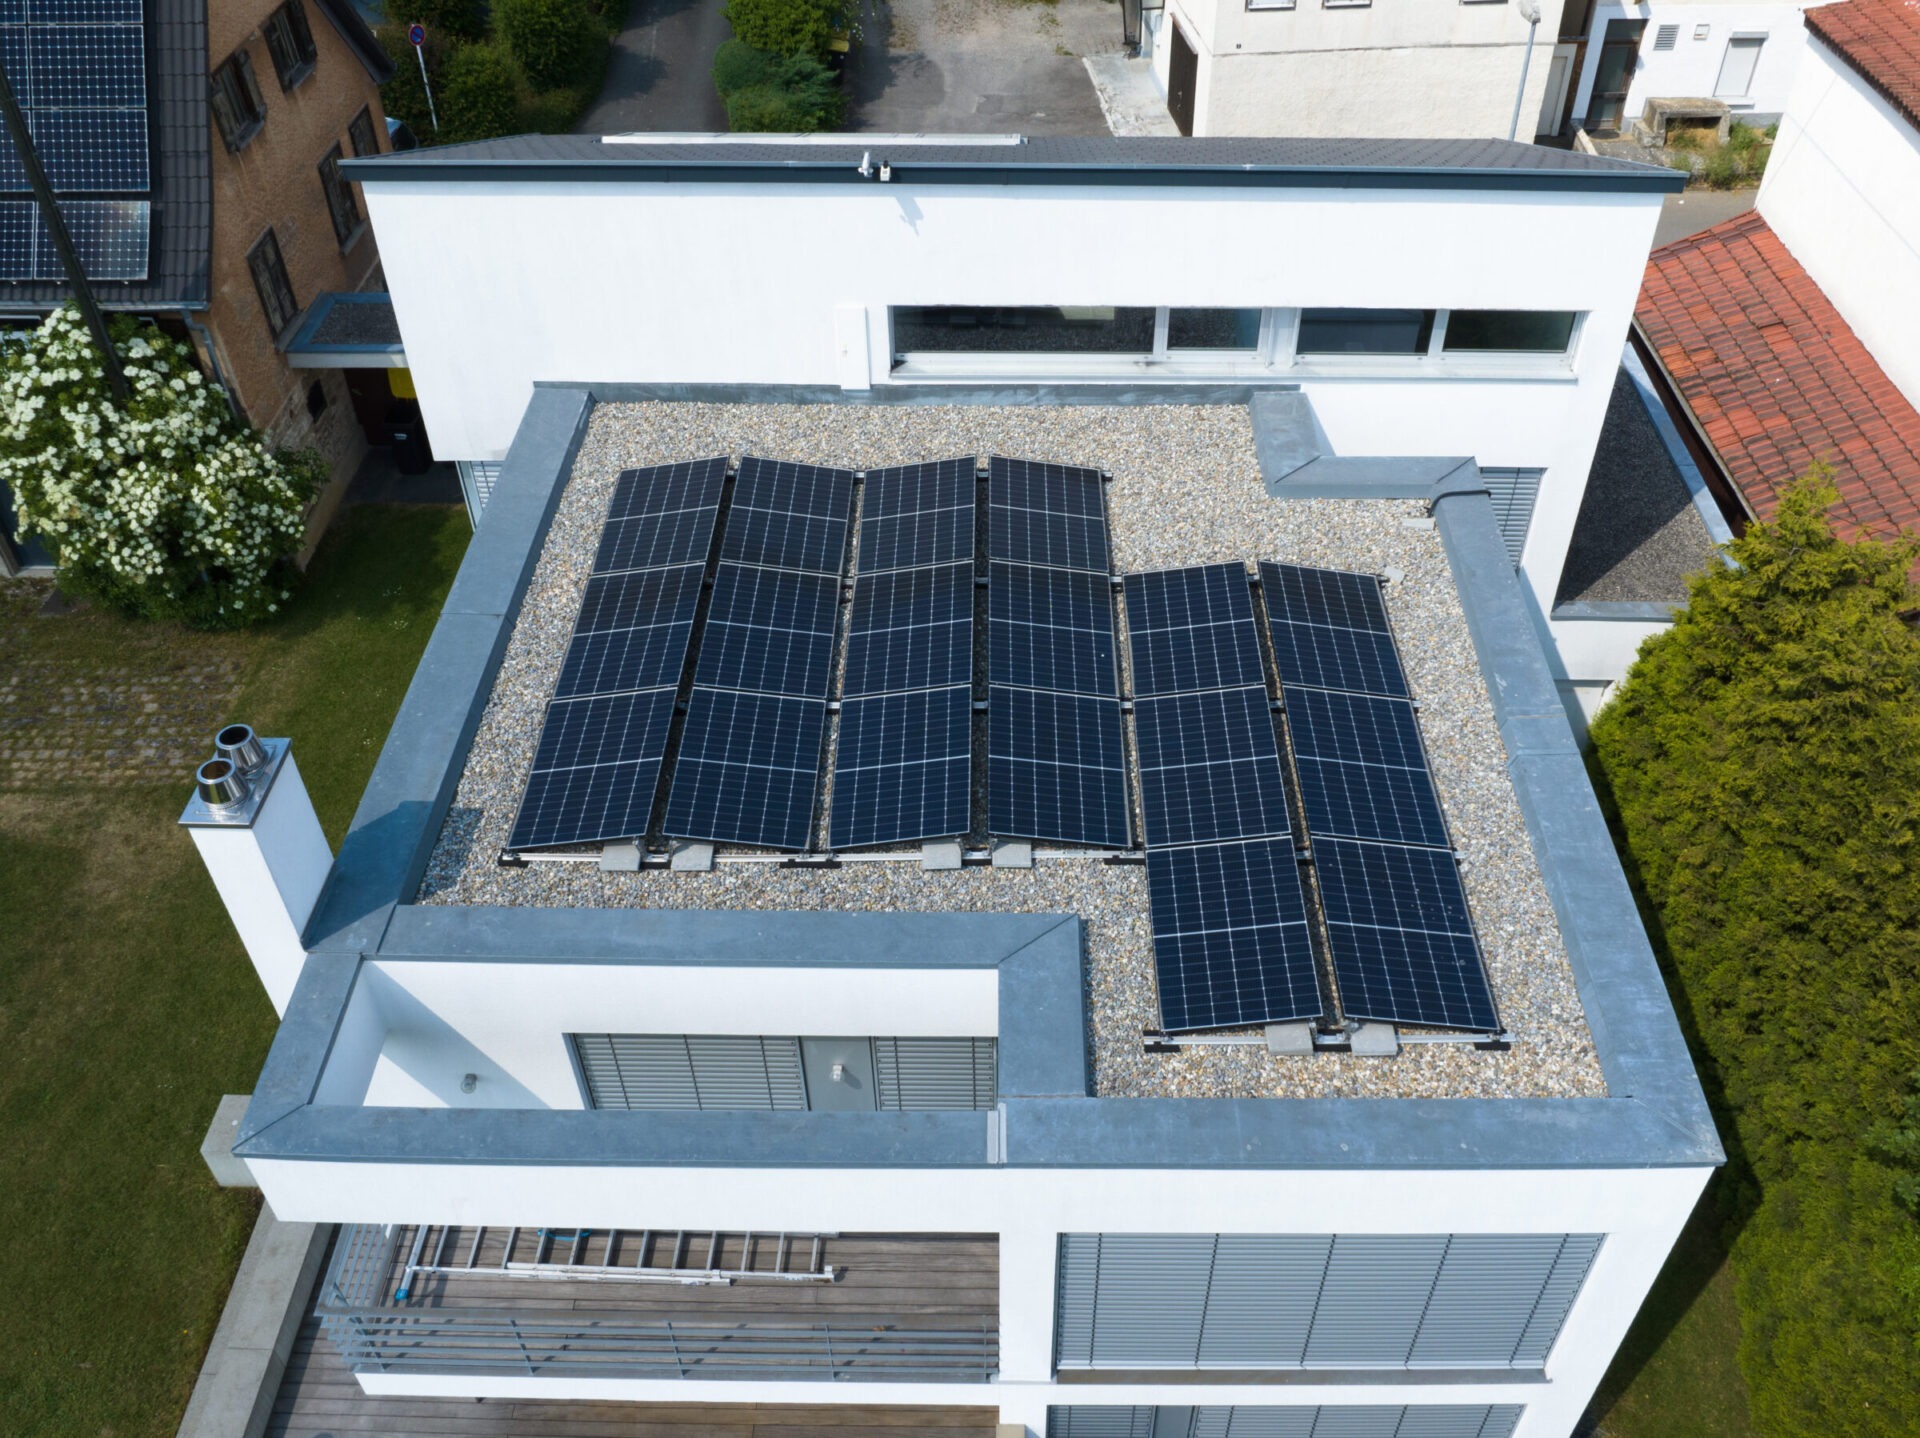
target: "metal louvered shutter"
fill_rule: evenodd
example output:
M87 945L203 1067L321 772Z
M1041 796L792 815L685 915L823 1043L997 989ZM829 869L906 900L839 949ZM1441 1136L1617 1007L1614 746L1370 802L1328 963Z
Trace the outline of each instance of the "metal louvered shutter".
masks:
M582 1035L572 1036L587 1080L590 1103L596 1108L695 1110L701 1107L684 1038L671 1035Z
M1479 473L1488 490L1496 522L1513 564L1518 566L1523 556L1531 519L1545 471L1541 469L1511 468L1482 468Z
M1323 1406L1319 1411L1312 1431L1315 1438L1395 1438L1406 1409L1399 1406L1375 1405Z
M1457 1235L1451 1238L1409 1360L1412 1367L1505 1367L1512 1362L1537 1301L1546 1286L1562 1245L1562 1235Z
M1099 1238L1091 1234L1061 1234L1059 1246L1055 1324L1056 1346L1056 1366L1060 1368L1085 1368L1091 1366L1095 1303L1097 1298Z
M1446 1237L1439 1235L1343 1235L1335 1238L1304 1361L1308 1368L1360 1368L1401 1367L1406 1364L1445 1251Z
M591 1108L652 1110L806 1110L807 1102L798 1038L744 1036L605 1035L572 1035Z
M1097 1367L1192 1367L1197 1361L1211 1275L1214 1238L1210 1235L1104 1235L1100 1237L1092 1360Z
M1524 1410L1523 1405L1495 1405L1488 1408L1477 1438L1511 1438L1518 1425Z
M1420 1405L1406 1408L1395 1438L1483 1438L1490 1415L1495 1411L1484 1405ZM1515 1407L1512 1411L1517 1416L1519 1409Z
M1302 1363L1332 1244L1330 1235L1222 1235L1217 1242L1198 1360L1201 1368L1251 1368L1296 1367Z
M993 1038L901 1037L872 1040L878 1105L881 1110L977 1110L994 1108L997 1099L995 1068L997 1043Z
M1152 1438L1155 1408L1097 1405L1076 1405L1049 1408L1047 1431L1050 1438Z
M1653 49L1658 52L1671 51L1675 49L1680 26L1676 24L1663 24L1656 28Z
M761 1110L804 1111L807 1105L798 1039L727 1035L691 1036L685 1039L702 1110Z
M1602 1244L1602 1235L1576 1234L1566 1236L1512 1358L1515 1367L1543 1367Z
M1224 1414L1225 1421L1218 1430L1218 1438L1311 1438L1320 1409L1311 1407L1236 1406L1227 1409L1209 1408L1199 1410L1198 1419L1210 1422L1213 1414ZM1200 1436L1200 1420L1195 1425L1196 1438Z

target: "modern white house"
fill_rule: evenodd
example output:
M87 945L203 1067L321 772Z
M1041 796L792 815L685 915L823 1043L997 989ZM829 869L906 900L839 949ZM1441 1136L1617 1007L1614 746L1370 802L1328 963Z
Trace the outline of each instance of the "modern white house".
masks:
M1561 0L1457 0L1417 4L1394 0L1164 0L1142 16L1142 42L1181 134L1200 136L1342 136L1531 138L1546 97Z
M1670 4L1661 0L1570 0L1554 63L1569 65L1570 82L1563 96L1548 95L1548 108L1591 132L1608 134L1627 129L1653 99L1710 99L1724 102L1733 118L1762 128L1781 119L1807 44L1804 15L1827 0L1798 3L1754 3L1750 0L1698 0Z
M187 815L283 1019L234 1146L281 1219L342 1225L315 1302L333 1357L367 1394L520 1399L940 1409L1033 1433L1555 1438L1572 1432L1722 1151L1567 721L1547 610L1669 173L1588 156L1488 142L628 142L556 136L358 161L421 405L443 455L498 466L473 542L343 847L328 863L278 739L214 763ZM952 723L869 721L875 703L940 693ZM1573 264L1560 241L1573 225L1600 242Z

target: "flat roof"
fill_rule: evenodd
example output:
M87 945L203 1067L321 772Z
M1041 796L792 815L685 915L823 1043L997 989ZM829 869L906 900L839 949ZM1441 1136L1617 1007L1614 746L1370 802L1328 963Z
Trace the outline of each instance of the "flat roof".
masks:
M1494 139L1081 137L797 136L792 137L527 135L345 160L341 172L356 182L659 181L783 184L805 183L1080 184L1161 187L1309 187L1616 191L1666 194L1683 188L1686 177L1664 167Z
M254 1158L460 1163L1252 1168L1535 1168L1718 1164L1723 1155L1477 470L1458 460L1299 462L1261 428L1271 394L1242 387L1060 389L859 395L539 386L306 934L310 955L243 1124L237 1151ZM671 457L683 446L861 463L997 450L1034 458L1095 458L1114 472L1114 540L1122 569L1224 558L1279 558L1394 571L1390 600L1507 1025L1519 1040L1509 1054L1444 1047L1377 1061L1323 1054L1293 1060L1285 1081L1261 1049L1147 1056L1136 1034L1150 968L1144 911L1124 870L1041 868L1026 874L760 875L753 902L722 902L737 873L613 875L594 868L499 871L485 833L523 776L514 757L530 744L587 559L575 531L598 526L598 499L619 469ZM1002 1100L997 1113L817 1115L837 1136L827 1148L794 1115L328 1107L314 1099L361 969L368 962L872 967L997 969ZM964 885L984 883L914 912L936 885ZM895 897L813 884L902 885Z

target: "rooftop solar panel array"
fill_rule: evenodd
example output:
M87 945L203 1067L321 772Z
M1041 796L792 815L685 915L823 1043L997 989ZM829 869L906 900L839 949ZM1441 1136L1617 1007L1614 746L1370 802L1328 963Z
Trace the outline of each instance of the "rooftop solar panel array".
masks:
M1488 1032L1498 1028L1493 999L1431 775L1378 577L1263 562L1261 577L1335 977L1344 1011L1353 1018Z
M508 846L516 850L637 837L647 832L725 482L727 459L723 457L625 472L619 478L580 610Z
M969 457L870 472L863 479L858 568L851 609L829 837L834 848L856 848L960 835L967 831L972 769L972 688L976 465Z
M989 641L988 805L990 830L994 835L1123 848L1131 843L1124 733L1119 697L1118 654L1109 576L1111 554L1101 473L1091 469L993 458L988 477Z
M714 589L666 808L665 833L677 837L786 849L805 849L810 840L831 674L840 580L847 554L855 476L849 471L748 457L741 461L723 534Z
M1321 997L1248 575L1238 563L1129 575L1125 583L1141 792L1148 850L1149 894L1163 1026L1169 1033L1319 1017L1326 1007Z
M61 199L60 209L86 273L96 280L139 280L148 275L152 213L145 32L139 0L10 0L0 6L0 57L51 187L59 196L115 196L111 199ZM64 280L60 259L30 199L0 201L7 213L0 216L0 280ZM23 195L29 190L24 164L10 143L0 146L0 191Z

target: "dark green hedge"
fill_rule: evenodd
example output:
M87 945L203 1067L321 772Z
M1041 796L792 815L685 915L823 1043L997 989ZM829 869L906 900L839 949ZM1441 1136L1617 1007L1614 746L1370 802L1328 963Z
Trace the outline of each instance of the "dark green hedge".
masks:
M1729 1226L1744 1333L1741 1361L1756 1426L1767 1436L1920 1434L1920 1229L1905 1202L1920 1144L1911 1098L1920 1056L1920 639L1907 617L1920 603L1908 576L1920 544L1837 539L1826 515L1837 494L1823 472L1794 485L1771 523L1754 525L1730 550L1738 568L1716 567L1693 583L1688 608L1670 631L1647 642L1619 694L1592 724L1594 768L1615 812L1731 1155L1718 1192Z
M843 97L836 76L812 54L773 54L733 38L719 46L712 69L715 86L725 105L731 131L773 133L827 131L838 125L843 111Z

